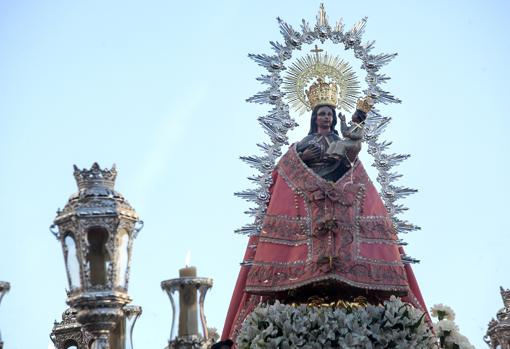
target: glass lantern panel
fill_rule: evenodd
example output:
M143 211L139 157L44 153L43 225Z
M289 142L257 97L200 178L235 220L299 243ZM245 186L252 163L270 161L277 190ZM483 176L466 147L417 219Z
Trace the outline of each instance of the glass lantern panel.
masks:
M169 341L175 340L179 335L178 333L179 327L179 319L180 309L179 294L178 290L174 292L167 292L167 293L170 298L172 309L172 321L170 330L170 334Z
M172 321L169 341L174 341L179 337L183 337L195 335L202 337L207 338L207 334L204 330L201 319L201 311L199 302L200 294L195 285L188 284L184 282L176 287L167 288L166 291L170 299L172 310Z
M74 239L72 235L67 235L64 240L67 252L66 259L66 265L69 275L69 281L71 290L80 287L80 266L77 254L76 244Z
M128 250L129 244L129 235L126 230L121 230L119 237L118 255L117 264L117 271L118 273L116 278L118 286L122 287L126 287L127 275L129 256Z
M105 349L110 347L107 338L97 337L99 338L94 339L90 345L89 348L92 349Z
M125 316L126 339L125 349L134 349L133 344L133 337L134 327L136 322L138 318L141 314L141 307L135 306L124 306Z
M87 237L88 237L89 248L87 257L90 270L90 281L91 285L106 285L107 281L107 273L109 268L110 260L111 259L107 250L106 245L108 238L108 233L106 229L102 228L93 228L88 231Z

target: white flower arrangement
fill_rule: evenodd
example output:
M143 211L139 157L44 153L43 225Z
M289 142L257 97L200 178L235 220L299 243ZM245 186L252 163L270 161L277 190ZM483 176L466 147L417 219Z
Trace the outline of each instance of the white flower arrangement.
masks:
M471 344L467 338L458 332L453 332L453 333L448 336L447 336L445 341L448 346L452 348L456 348L456 346L460 349L475 349L475 347Z
M431 309L431 315L438 318L440 320L446 319L451 321L455 320L455 313L451 307L441 304L435 304Z
M441 348L448 349L475 349L475 348L466 337L459 333L459 327L454 323L455 313L451 308L442 304L436 304L431 309L432 316L437 317L439 321L434 324L434 330L439 340Z
M436 333L451 332L458 331L458 328L454 321L444 319L439 321L435 324L434 325L434 329Z
M372 305L351 308L317 307L305 305L294 306L282 304L277 301L274 305L261 304L246 318L237 337L237 349L265 349L274 348L289 349L293 348L314 349L347 348L373 349L386 348L437 348L437 339L431 331L425 320L425 314L421 311L395 297L378 306Z

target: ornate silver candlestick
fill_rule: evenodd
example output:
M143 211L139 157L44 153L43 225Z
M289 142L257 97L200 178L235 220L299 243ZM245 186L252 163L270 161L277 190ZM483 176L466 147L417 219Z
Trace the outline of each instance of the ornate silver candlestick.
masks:
M207 291L212 287L214 281L210 278L196 277L196 268L192 267L187 267L180 270L180 278L173 279L162 281L161 286L169 296L172 308L172 322L170 336L168 343L167 349L203 349L207 348L212 344L212 340L209 336L204 311L204 303ZM202 333L199 333L198 326L199 321L201 325ZM174 293L179 294L175 298L179 300L177 304L174 298ZM198 310L197 307L197 292L198 294ZM178 313L179 320L175 321Z
M0 304L3 297L10 289L10 283L4 281L0 281ZM1 335L1 332L0 335L0 349L4 348L3 347L3 343Z

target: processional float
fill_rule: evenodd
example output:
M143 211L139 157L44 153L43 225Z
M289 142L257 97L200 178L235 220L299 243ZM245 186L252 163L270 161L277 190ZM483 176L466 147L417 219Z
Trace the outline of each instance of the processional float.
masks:
M235 194L256 205L246 212L253 221L236 231L251 236L224 328L223 341L215 344L208 332L203 309L205 296L212 283L211 279L197 277L194 267L187 266L180 270L180 277L161 282L161 287L169 295L173 313L168 349L193 348L229 348L234 343L227 337L238 338L238 348L250 347L250 333L239 333L244 325L235 321L255 322L258 331L264 331L257 322L257 315L265 325L272 316L286 313L298 317L304 312L319 317L334 309L342 310L327 314L338 324L346 321L345 313L367 316L364 309L382 319L385 313L398 314L403 330L421 328L421 332L411 340L422 341L412 347L429 347L436 341L425 322L426 310L409 265L419 261L404 254L402 234L421 228L399 217L408 208L397 202L417 190L395 184L402 176L394 169L410 155L389 152L391 142L379 139L392 119L382 114L378 107L401 102L382 87L391 78L380 71L397 53L375 53L374 41L362 41L367 18L363 18L350 29L346 29L341 19L332 27L322 4L314 26L303 20L298 30L278 17L282 42L270 41L272 53L248 55L267 72L256 79L267 87L247 100L269 106L269 113L257 119L270 140L257 145L263 153L240 158L260 173L249 178L255 187ZM67 301L70 307L63 313L61 322L55 322L51 337L57 349L115 349L132 348L133 327L142 307L130 305L131 300L127 292L133 242L143 225L137 214L121 194L114 190L116 169L102 169L95 163L91 169L74 169L79 191L71 197L63 210L59 210L51 230L62 245L69 287ZM305 169L310 163L298 143L283 155L283 147L289 144L288 132L299 126L291 111L301 114L327 105L342 112L356 111L350 126L340 116L343 139L333 135L335 147L320 148L320 141L315 144L323 158L327 153L345 166L345 173L335 182L321 181L313 171ZM488 328L487 343L493 347L508 348L508 292L502 290L505 306ZM378 172L379 194L373 187L357 158L347 154L349 150L359 151L357 142L363 140ZM385 287L350 279L346 274L353 271L356 277L372 276L382 271L405 278L404 284ZM364 73L364 89L349 61L327 51L327 44L342 46ZM356 245L353 255L360 255L366 264L350 265L351 269L346 269L347 261L330 247L337 244L342 248ZM378 261L361 255L369 244L391 246L380 255L391 256L392 260ZM318 295L317 290L331 287L331 280L345 286L338 289L358 296L352 299L328 298L333 294L325 292ZM277 243L290 246L280 263L275 258L284 250L272 250L272 256L257 256L257 251L269 251ZM371 286L381 292L376 296L388 298L383 305L372 306L366 301L383 298L371 297ZM420 312L389 295L397 291L403 293ZM257 336L257 341L289 342L289 338L273 338ZM295 274L275 271L284 264L290 264L289 270L297 266ZM290 208L295 213L274 218L273 212ZM0 300L9 289L9 283L0 282ZM291 261L295 251L303 251L304 261ZM274 197L288 195L290 205L277 206L285 201ZM311 133L315 123L319 128L318 116L312 114ZM381 206L376 200L366 204L366 197L382 198ZM383 267L371 269L365 265L378 262ZM356 289L367 290L365 297L360 297ZM280 299L296 301L291 304L279 304ZM307 275L311 278L300 283L295 281ZM362 137L345 140L357 132ZM297 58L298 51L310 51ZM336 345L344 338L334 338ZM264 266L263 257L271 261ZM260 307L264 301L271 304ZM364 209L372 213L363 215ZM410 291L405 295L406 284ZM351 214L351 221L344 219ZM278 233L269 237L271 231ZM281 239L282 234L290 238Z

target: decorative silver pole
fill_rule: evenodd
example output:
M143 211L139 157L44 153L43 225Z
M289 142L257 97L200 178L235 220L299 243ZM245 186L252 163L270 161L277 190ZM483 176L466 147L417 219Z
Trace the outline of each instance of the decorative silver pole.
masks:
M126 335L126 316L124 308L131 300L128 294L128 287L132 244L142 226L137 214L124 197L113 188L117 173L114 165L111 169L103 169L95 162L90 169L79 169L74 166L74 174L78 187L78 192L72 195L63 210L59 210L50 230L61 243L63 251L69 287L67 303L76 310L75 319L82 329L92 335L93 339L86 348L99 349L125 349Z
M3 297L10 289L10 283L4 281L0 281L0 304ZM0 349L4 348L3 347L3 343L1 335L1 332L0 335Z
M207 292L213 285L212 278L196 277L196 268L192 267L187 267L180 270L180 277L178 278L167 280L161 282L161 287L169 296L172 308L172 324L167 349L205 349L212 345L213 339L209 337L206 320L204 313L204 303ZM199 333L198 326L199 321L201 325L201 333ZM198 310L197 307L197 293L198 295ZM176 305L176 299L178 299L178 303ZM174 299L174 293L177 294ZM175 320L178 315L178 321Z

